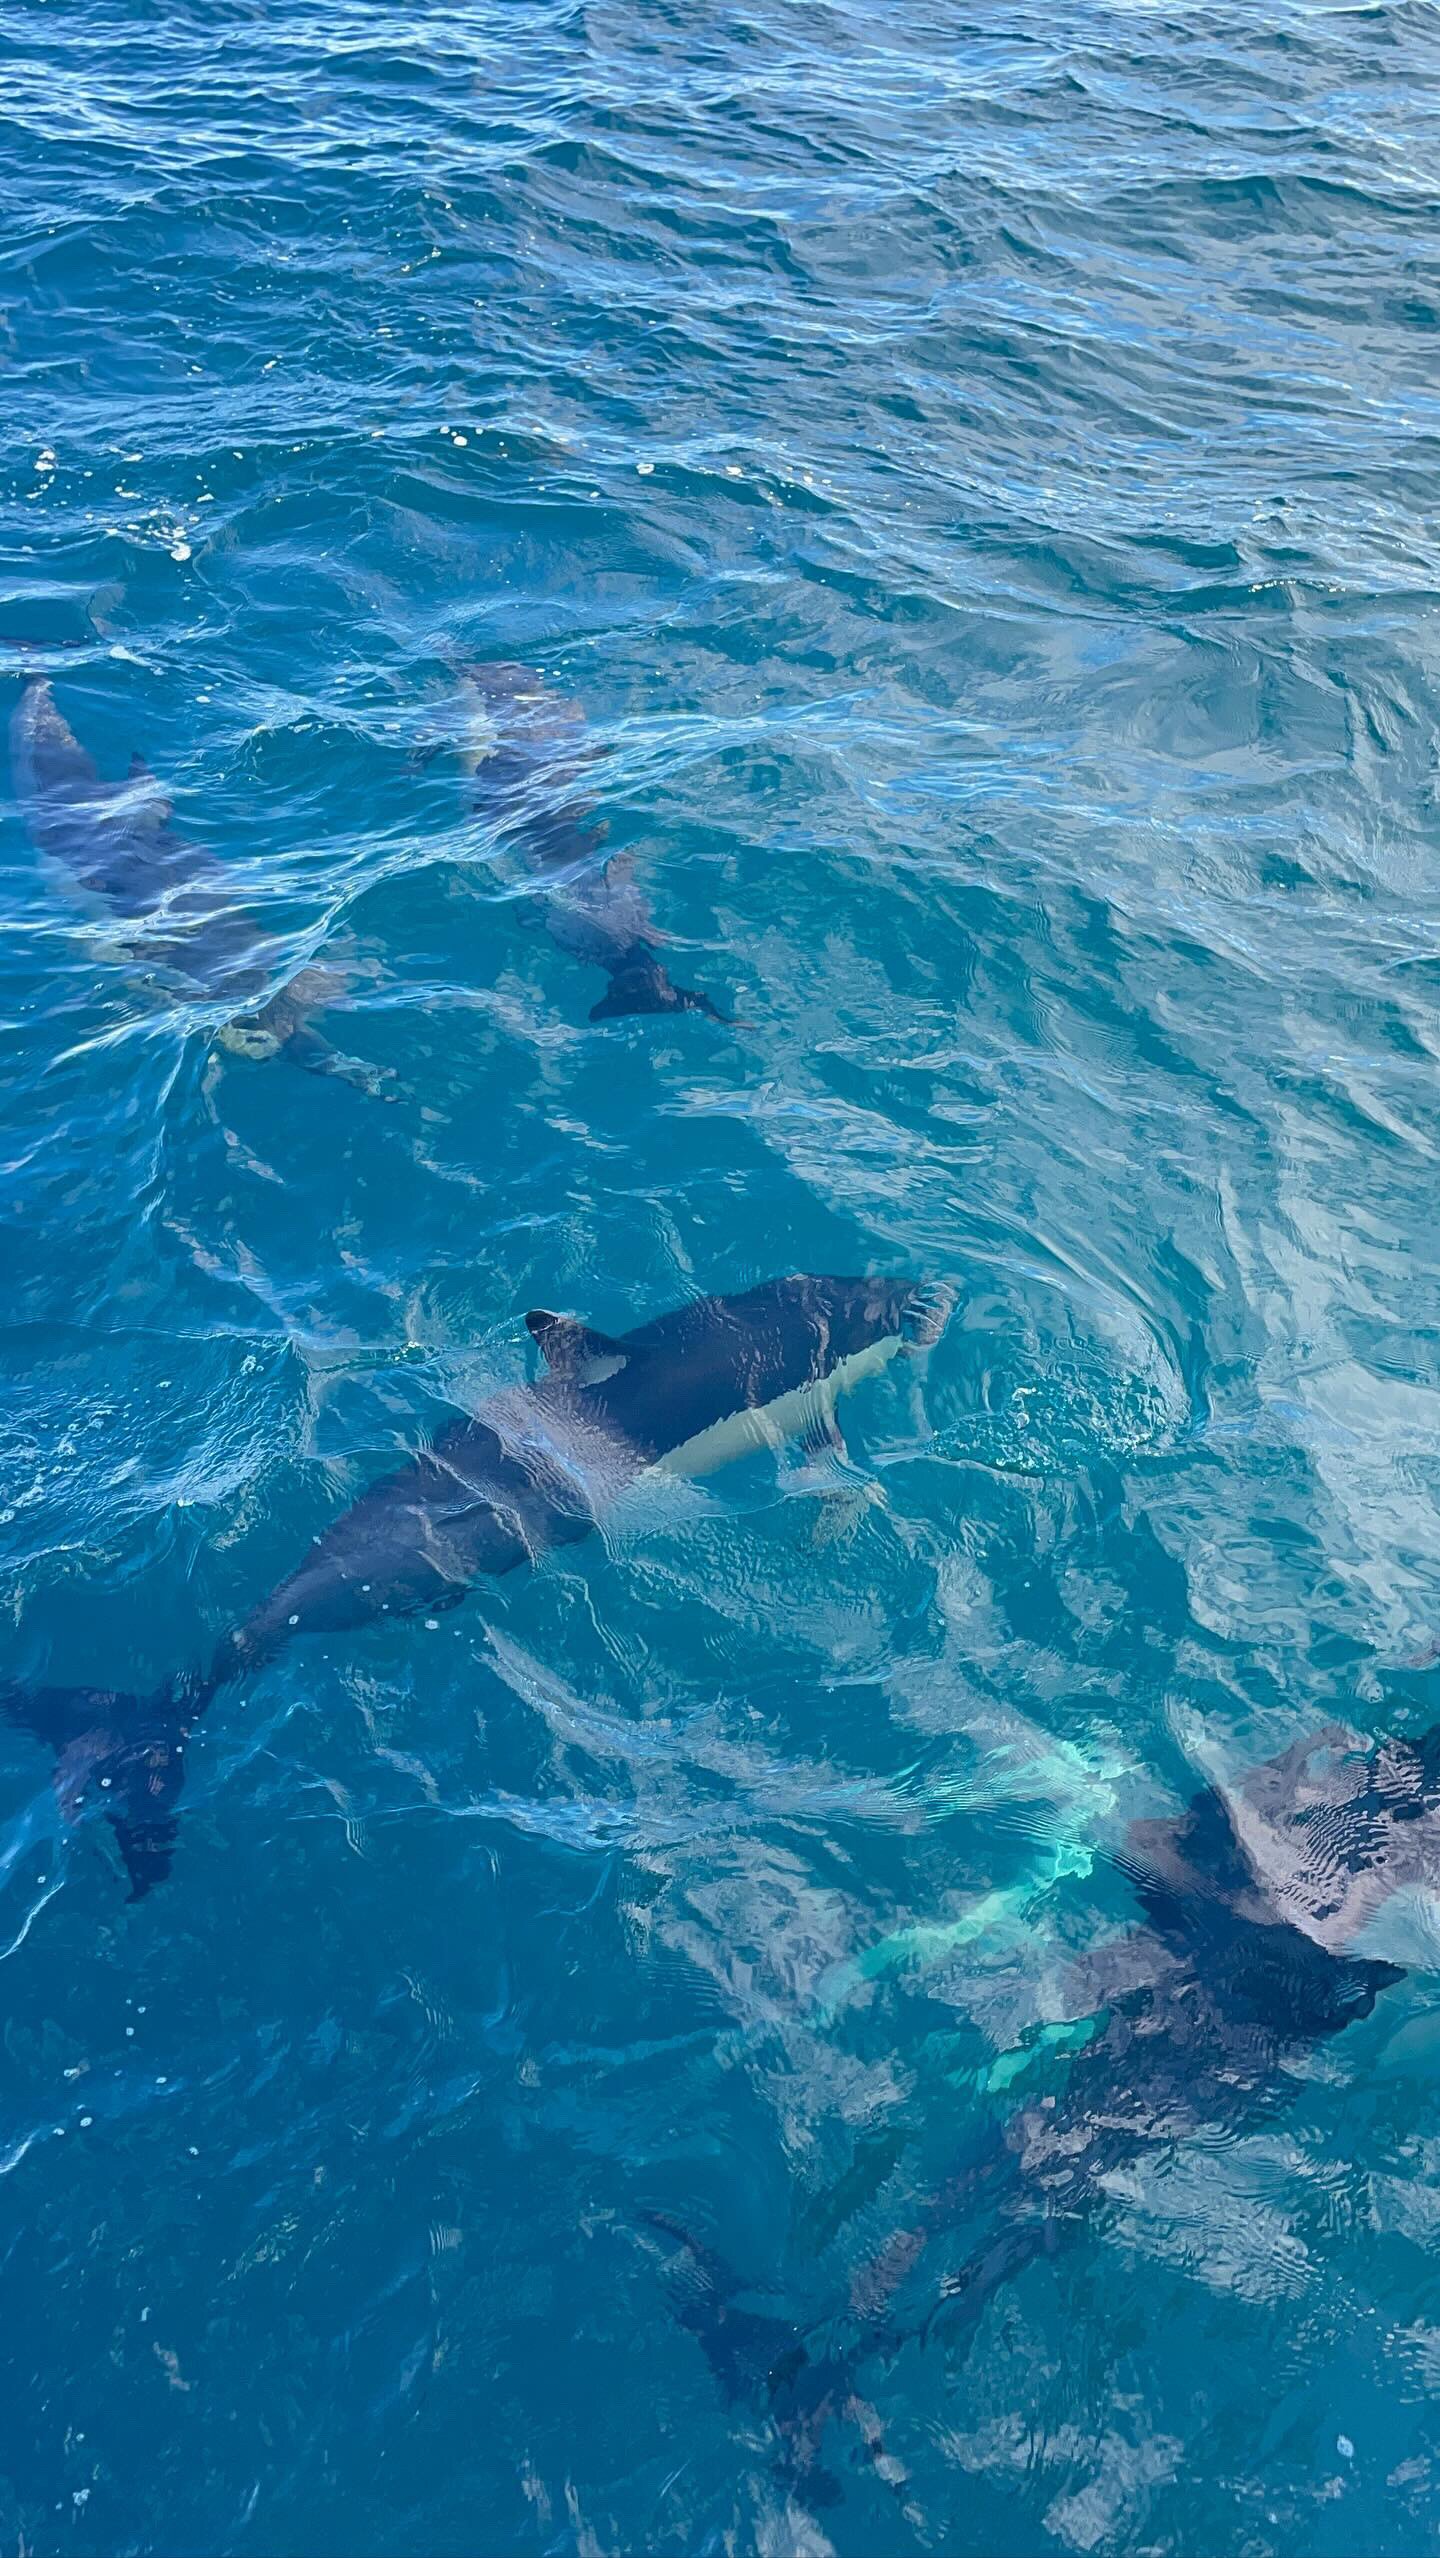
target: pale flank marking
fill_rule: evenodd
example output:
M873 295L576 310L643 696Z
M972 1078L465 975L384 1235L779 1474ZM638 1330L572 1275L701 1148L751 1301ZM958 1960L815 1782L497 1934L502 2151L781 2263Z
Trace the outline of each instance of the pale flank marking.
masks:
M838 1363L829 1375L786 1393L764 1406L740 1408L646 1467L618 1429L607 1428L589 1413L576 1381L548 1376L535 1387L512 1387L486 1400L474 1417L495 1431L506 1449L529 1470L537 1488L579 1485L597 1522L609 1513L632 1486L651 1476L701 1478L763 1447L777 1448L789 1439L803 1438L818 1422L829 1421L839 1395L884 1369L904 1345L895 1334ZM624 1361L596 1361L596 1372L607 1374Z
M803 1437L816 1421L829 1417L838 1398L871 1374L879 1373L903 1346L900 1335L885 1338L837 1364L827 1377L782 1395L767 1405L741 1408L659 1459L654 1470L696 1477L707 1475L763 1446L778 1447L787 1439Z

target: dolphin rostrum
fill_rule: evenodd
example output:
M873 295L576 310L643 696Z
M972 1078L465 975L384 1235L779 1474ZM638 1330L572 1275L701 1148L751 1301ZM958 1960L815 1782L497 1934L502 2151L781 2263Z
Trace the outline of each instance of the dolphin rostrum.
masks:
M370 1486L316 1541L296 1569L221 1640L207 1667L146 1698L85 1688L0 1687L0 1708L56 1752L56 1787L68 1818L97 1796L112 1824L136 1899L169 1871L188 1736L219 1690L270 1662L297 1634L348 1632L391 1614L435 1613L458 1604L476 1579L501 1575L589 1534L627 1486L652 1470L703 1476L753 1448L791 1438L836 1444L835 1399L903 1351L933 1343L948 1314L948 1294L897 1280L805 1275L765 1283L740 1295L705 1297L617 1337L597 1332L571 1318L537 1310L525 1318L547 1366L537 1382L504 1390L443 1428L427 1451Z
M723 2395L764 2402L774 2429L774 2469L787 2491L833 2502L839 2491L820 2456L832 2425L861 2426L860 2451L903 2488L858 2382L864 2369L933 2334L968 2339L999 2287L1074 2237L1105 2208L1108 2181L1128 2167L1212 2127L1263 2117L1283 2101L1287 2069L1305 2052L1370 2014L1378 1995L1406 1977L1404 1966L1364 1949L1386 1943L1381 1912L1416 1892L1440 1893L1440 1725L1418 1738L1370 1743L1334 1726L1253 1771L1236 1788L1207 1784L1178 1818L1134 1823L1118 1860L1145 1917L1072 1968L1064 2001L1069 2021L1045 2025L995 2066L999 2088L1048 2052L1040 2090L1007 2119L986 2119L938 2190L851 2280L846 2308L822 2323L745 2303L760 2296L699 2237L665 2211L640 2216L674 2245L670 2271L677 2318L698 2338ZM931 2249L966 2230L969 2248L909 2315L892 2304Z
M559 949L605 972L610 986L589 1013L593 1023L630 1015L695 1011L726 1022L708 995L674 984L657 952L660 935L635 879L633 862L626 853L603 857L604 826L584 792L585 722L579 706L548 691L540 674L519 664L495 663L467 667L462 680L463 760L473 774L478 808L520 853L529 877L543 894L543 925Z
M106 783L60 711L47 678L28 683L11 720L11 760L15 797L50 877L82 911L125 929L124 954L181 991L234 1000L243 1009L218 1032L221 1047L256 1061L282 1054L291 1062L375 1092L382 1079L374 1069L333 1049L308 1018L342 982L324 966L302 969L277 993L257 1004L269 976L266 945L235 901L233 883L223 862L172 831L169 800L137 756L124 782Z

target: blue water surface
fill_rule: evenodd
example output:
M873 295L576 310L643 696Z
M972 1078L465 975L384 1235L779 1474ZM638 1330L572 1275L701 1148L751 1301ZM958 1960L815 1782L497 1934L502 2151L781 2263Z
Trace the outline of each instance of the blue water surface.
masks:
M960 2335L918 2325L984 2217L909 2274L909 2337L857 2356L812 2477L779 2440L762 2362L728 2386L695 2329L705 2281L670 2222L738 2269L751 2310L823 2334L1010 2101L996 2057L1031 2051L1052 1963L1133 1920L1124 1830L1339 1718L1365 1736L1439 1720L1440 1321L1440 22L1430 4L480 0L459 8L4 0L0 28L5 708L38 667L108 776L139 750L283 954L343 973L328 1030L393 1099L221 1050L222 1004L155 990L57 895L6 804L0 984L6 1034L0 1462L4 1676L145 1691L197 1662L363 1482L529 1364L525 1310L560 1305L609 1330L788 1269L907 1271L958 1291L945 1341L848 1407L856 1492L758 1456L701 1489L647 1494L606 1534L440 1621L302 1645L218 1702L197 1735L172 1878L130 1906L102 1823L63 1828L40 1743L0 1726L0 2547L16 2552L368 2558L650 2551L1404 2557L1434 2543L1440 2475L1436 1930L1370 2016L1294 2059L1275 2104L1151 2146ZM602 981L535 928L449 746L457 669L503 657L585 705L610 847L635 852L676 973L740 1014L588 1025Z

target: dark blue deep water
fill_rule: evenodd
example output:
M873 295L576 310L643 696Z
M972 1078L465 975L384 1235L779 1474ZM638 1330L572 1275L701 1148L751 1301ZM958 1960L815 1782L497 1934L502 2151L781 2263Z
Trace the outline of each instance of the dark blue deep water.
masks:
M452 8L10 0L0 11L0 655L7 713L38 672L109 779L139 751L268 936L272 986L314 961L334 971L326 1030L378 1089L227 1053L224 1000L166 989L55 887L12 800L1 832L0 1555L4 1679L149 1692L195 1665L364 1482L531 1365L524 1311L559 1305L611 1330L786 1270L900 1270L956 1290L945 1340L847 1405L852 1479L756 1456L700 1489L645 1492L597 1538L445 1616L301 1644L218 1699L196 1735L172 1876L132 1905L104 1822L64 1823L33 1731L0 1726L0 2549L186 2558L625 2558L633 2552L1412 2558L1440 2528L1440 1901L1386 1913L1407 1973L1343 2030L1284 2048L1263 2089L1156 2109L966 2322L925 2317L994 2220L963 2166L1024 2102L1065 2123L1084 2046L1054 2032L1061 1960L1134 1926L1126 1834L1340 1719L1365 1741L1440 1718L1440 829L1440 18L1427 0L1359 7L493 0ZM603 980L542 933L453 750L459 670L523 660L587 714L609 851L632 850L676 974L743 1016L587 1023ZM825 2410L772 2364L787 2333L842 2375ZM1106 2099L1145 2103L1142 2037Z

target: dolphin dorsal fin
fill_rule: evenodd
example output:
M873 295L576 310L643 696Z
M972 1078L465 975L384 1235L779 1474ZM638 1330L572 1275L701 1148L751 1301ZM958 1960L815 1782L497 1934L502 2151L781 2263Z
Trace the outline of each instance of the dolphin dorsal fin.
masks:
M538 1308L525 1314L526 1326L552 1373L582 1384L599 1382L625 1365L632 1354L625 1344L570 1317Z

